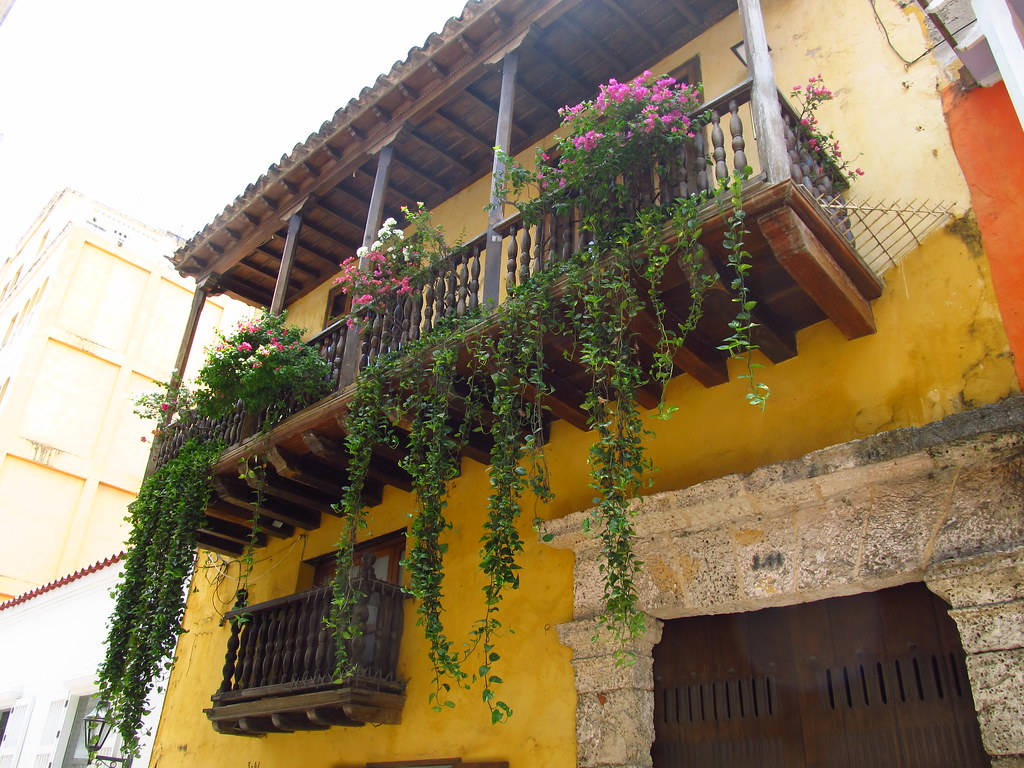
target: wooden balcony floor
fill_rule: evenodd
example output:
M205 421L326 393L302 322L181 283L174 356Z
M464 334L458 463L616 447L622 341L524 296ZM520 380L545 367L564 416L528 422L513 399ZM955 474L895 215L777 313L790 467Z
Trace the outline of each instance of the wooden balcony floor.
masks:
M796 332L827 318L849 339L875 331L870 301L880 296L882 283L860 258L850 241L833 223L804 188L788 180L771 186L754 180L743 190L748 234L745 243L754 264L747 277L752 296L756 300L754 340L770 361L777 363L797 355ZM207 521L200 533L200 546L237 556L248 542L254 513L258 515L260 545L269 537L289 537L298 529L310 530L319 526L347 482L344 442L346 409L355 392L350 385L285 420L267 434L251 437L226 450L216 466L215 496L207 512ZM737 311L729 287L733 277L721 244L727 217L714 203L704 210L702 241L707 253L705 268L718 277L705 298L703 319L674 357L677 375L689 374L707 388L728 381L725 354L715 348ZM545 340L545 358L552 375L553 395L545 400L551 419L562 419L580 429L586 429L586 415L581 406L590 381L584 368L565 353L572 348L571 340L552 336ZM367 503L379 503L384 484L409 491L410 477L397 465L402 451L382 446L376 451L366 486ZM685 317L689 307L689 284L680 265L668 269L661 289L669 323ZM253 491L238 479L238 461L256 455L264 456L268 465L264 505L256 510ZM658 334L651 315L642 313L634 322L641 358L651 359ZM487 464L490 446L485 435L475 434L463 455ZM661 394L653 383L639 392L640 405L656 407ZM483 319L477 332L484 334L495 332L494 320ZM452 419L458 420L457 404L453 404Z

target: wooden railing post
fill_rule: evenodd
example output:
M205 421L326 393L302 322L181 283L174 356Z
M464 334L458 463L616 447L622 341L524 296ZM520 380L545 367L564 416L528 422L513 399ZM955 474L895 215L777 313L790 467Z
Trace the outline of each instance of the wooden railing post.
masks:
M497 304L500 285L501 257L501 236L496 230L496 225L504 219L504 207L497 191L498 178L504 173L505 166L496 152L492 168L492 180L486 244L483 289L483 301ZM504 56L502 64L502 76L495 142L495 146L505 152L510 152L511 133L515 95L515 85L518 66L518 51L511 51Z
M367 248L373 243L382 221L384 198L387 189L394 146L389 145L382 148L379 153L375 178L368 209L362 244ZM341 381L343 386L354 381L358 371L362 347L359 342L361 335L361 324L357 322L350 327L346 337L346 342L341 371ZM359 261L359 269L365 271L368 267L368 260L362 256Z
M790 167L773 68L768 46L760 0L737 0L743 26L747 63L752 82L751 101L751 110L760 161L768 183L780 182L790 178Z

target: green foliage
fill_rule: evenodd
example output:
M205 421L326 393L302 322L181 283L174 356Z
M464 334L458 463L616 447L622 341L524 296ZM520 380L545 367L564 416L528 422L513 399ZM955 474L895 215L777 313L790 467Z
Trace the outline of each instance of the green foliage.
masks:
M156 678L172 664L172 655L180 631L185 599L185 586L193 565L197 534L210 494L211 468L221 449L219 445L188 442L179 453L145 480L136 499L128 508L131 527L121 578L115 590L115 609L109 621L105 657L98 674L101 696L111 702L112 712L127 749L134 751L138 745L138 731L146 711L145 702Z
M265 430L301 407L310 404L328 392L329 367L315 349L300 340L304 330L286 325L285 314L275 315L265 312L258 320L241 322L234 332L227 336L219 333L220 341L208 350L207 360L197 376L196 406L200 415L217 418L231 413L240 399L249 414L266 414Z

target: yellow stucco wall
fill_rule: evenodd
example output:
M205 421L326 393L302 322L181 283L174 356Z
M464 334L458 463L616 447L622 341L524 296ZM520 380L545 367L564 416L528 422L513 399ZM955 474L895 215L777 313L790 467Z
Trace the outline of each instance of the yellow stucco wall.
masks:
M191 301L190 283L176 275L165 259L178 242L67 191L62 194L0 267L0 328L13 328L0 351L0 495L6 534L0 542L0 596L19 594L119 552L128 531L124 518L142 477L151 444L141 440L153 427L131 413L134 395L155 389L155 382L169 378ZM236 317L242 305L219 298L208 302L196 346L213 341L213 326L227 321L224 306L237 305L229 314ZM99 226L84 224L92 216Z
M924 424L968 407L994 402L1018 390L985 258L952 233L937 232L885 275L885 292L874 304L876 334L849 342L826 320L798 334L799 356L761 371L773 392L764 414L745 405L742 380L706 390L686 375L669 383L666 399L681 410L669 422L651 421L650 452L657 468L650 492L684 487L703 480L799 456L808 451L888 429ZM572 555L541 545L525 519L522 588L505 599L501 620L516 633L501 639L501 696L516 712L508 724L491 727L477 691L455 694L456 710L435 713L430 710L425 644L409 603L398 671L410 683L401 725L246 738L215 735L202 713L219 682L227 633L217 616L230 607L238 568L203 554L189 599L185 625L151 764L161 768L206 764L278 766L300 761L311 768L361 765L367 761L459 756L466 760L507 759L513 768L575 766L575 697L569 651L559 644L553 627L572 618ZM951 152L936 89L938 73L928 60L908 73L887 47L867 4L833 0L764 0L768 31L780 84L785 88L820 72L839 96L821 111L821 123L835 131L867 174L855 189L859 195L907 199L926 195L966 207L967 191ZM449 495L450 533L445 587L449 637L459 644L483 611L476 561L487 492L485 469L467 460ZM262 549L249 585L253 602L291 593L302 585L301 561L332 551L338 525L329 519L319 531ZM541 518L557 517L590 506L586 459L591 436L556 421L547 450L556 501L536 509ZM727 48L743 36L735 14L658 66L662 71L700 54L708 97L741 81L745 73ZM434 219L450 233L473 235L483 228L487 181L480 181L439 208ZM365 539L407 526L412 498L388 487L383 504L372 511ZM292 321L318 328L325 291L312 293L292 307ZM909 23L897 9L878 5L885 21L901 31Z

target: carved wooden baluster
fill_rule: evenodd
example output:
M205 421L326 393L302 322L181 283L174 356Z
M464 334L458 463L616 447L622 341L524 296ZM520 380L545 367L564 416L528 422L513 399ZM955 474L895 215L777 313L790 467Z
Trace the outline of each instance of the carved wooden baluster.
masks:
M468 304L468 285L469 281L468 262L468 249L463 248L457 256L457 285L458 289L456 301L456 312L457 316L461 316L465 315Z
M292 676L296 647L296 639L295 635L297 622L296 613L297 606L294 601L282 607L282 627L284 634L280 651L281 659L277 682L281 683L292 681Z
M336 333L338 338L338 342L335 346L335 354L332 363L332 379L337 390L341 385L341 374L345 345L349 336L349 328L345 322L339 324Z
M560 244L560 259L564 261L568 259L572 252L573 242L573 210L566 213L561 233L562 237Z
M788 153L790 161L790 171L793 182L798 185L803 183L803 173L800 163L799 154L797 150L797 140L793 117L789 114L787 110L783 109L784 134Z
M397 672L397 662L404 620L403 605L403 598L397 590L391 596L391 602L393 606L390 623L383 637L389 652L389 656L385 668L389 679L395 679Z
M743 125L739 113L739 109L735 100L729 102L730 120L729 126L732 139L732 147L734 154L733 160L735 169L741 171L747 166L747 159L745 153L745 140L743 134Z
M399 350L403 345L405 341L405 326L408 311L406 306L407 298L405 295L398 295L395 300L391 340L391 350Z
M332 678L334 674L336 648L335 643L336 633L323 619L319 624L316 647L315 675L318 680L327 680ZM321 616L326 618L330 612L331 593L328 589L321 597L321 603L322 607Z
M374 313L374 317L371 336L370 362L379 357L383 350L382 343L384 338L386 303L379 311Z
M274 648L275 641L278 636L278 624L272 610L263 612L263 619L266 633L263 639L263 651L262 664L257 676L256 685L268 685L271 679L270 672L273 668Z
M479 279L481 272L481 261L482 247L473 245L469 268L470 275L469 290L469 309L474 310L478 308L480 300L480 284Z
M701 128L696 132L695 141L696 146L694 167L696 175L696 184L698 192L704 192L708 190L710 186L707 171L707 155L706 132L706 128Z
M422 295L418 289L414 289L413 293L408 295L405 302L406 310L403 315L403 343L407 343L414 340L418 337L420 318L420 308L422 300Z
M368 588L373 575L373 564L375 557L371 552L363 555L359 576L362 586L362 595L353 610L351 619L353 632L353 637L350 643L350 650L351 658L356 665L361 668L365 667L367 663L366 653L367 645L365 635L369 613L369 602L372 591Z
M526 226L522 226L520 230L521 232L521 246L520 251L522 255L520 259L519 274L518 280L520 284L526 283L530 276L530 256L532 243L531 238L530 228Z
M536 275L544 269L544 243L546 222L548 217L545 214L540 220L536 226L531 265L531 270L532 274Z
M430 333L433 327L434 301L434 280L432 275L429 275L423 290L423 333L426 334Z
M246 683L251 673L253 662L253 653L255 649L255 640L254 627L250 618L239 617L240 643L232 689L236 690L246 687Z
M272 609L267 613L270 619L268 631L268 640L263 672L263 684L273 684L277 681L280 668L281 654L280 656L281 644L283 639L282 630L283 621L279 609Z
M291 654L291 665L289 679L294 682L304 679L305 673L305 657L307 645L307 638L309 603L309 593L296 600L291 632L294 638L294 642Z
M307 597L305 619L306 627L304 638L302 658L302 679L310 679L315 677L315 671L317 644L319 632L319 626L325 616L320 609L320 590L312 590Z
M447 274L447 284L445 296L445 316L448 317L454 314L456 310L457 282L457 269L454 260L449 259Z
M508 244L506 269L507 275L507 288L513 287L516 283L516 279L518 271L518 243L516 235L518 225L514 224L511 228L511 236Z
M712 129L711 133L712 143L712 152L715 169L715 176L716 180L722 180L728 178L728 169L725 161L726 155L724 144L724 134L720 124L720 117L718 111L712 111Z
M224 665L222 669L222 681L217 693L222 693L231 690L236 670L236 662L240 641L239 634L241 630L241 625L237 619L230 619L230 634L228 639Z

